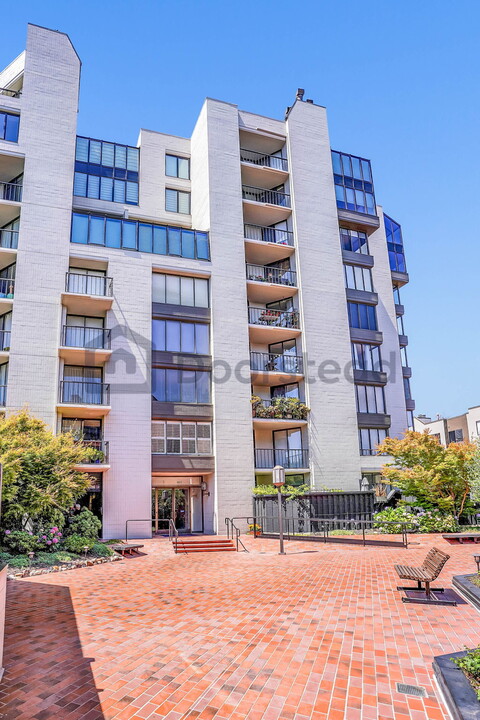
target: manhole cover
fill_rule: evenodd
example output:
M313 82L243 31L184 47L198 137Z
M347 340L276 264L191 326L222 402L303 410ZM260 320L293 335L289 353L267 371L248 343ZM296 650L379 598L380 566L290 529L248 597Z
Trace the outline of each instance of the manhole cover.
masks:
M424 687L407 684L397 682L396 684L398 692L404 694L410 695L418 697L427 697L427 693Z

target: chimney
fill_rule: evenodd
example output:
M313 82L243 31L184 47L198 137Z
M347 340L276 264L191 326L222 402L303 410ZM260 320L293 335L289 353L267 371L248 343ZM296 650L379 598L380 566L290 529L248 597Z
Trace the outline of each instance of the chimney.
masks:
M298 88L297 91L296 96L296 100L303 101L305 90L301 88Z

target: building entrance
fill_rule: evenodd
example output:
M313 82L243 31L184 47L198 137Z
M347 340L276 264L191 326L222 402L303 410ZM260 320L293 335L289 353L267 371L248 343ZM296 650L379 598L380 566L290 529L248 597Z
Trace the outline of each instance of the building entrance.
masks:
M201 485L202 478L173 478L154 477L152 491L152 515L154 532L164 533L168 531L168 520L172 519L177 530L183 533L196 532L200 533L204 531L203 512L203 493ZM176 482L172 488L172 480Z

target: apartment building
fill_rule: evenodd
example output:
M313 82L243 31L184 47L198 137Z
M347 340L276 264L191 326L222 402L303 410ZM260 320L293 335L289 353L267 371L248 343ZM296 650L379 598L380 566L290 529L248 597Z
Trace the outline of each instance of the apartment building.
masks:
M464 413L453 417L445 418L439 415L434 419L425 415L419 415L414 418L414 429L419 432L423 432L427 430L438 438L439 442L445 446L453 442L473 441L480 437L480 406L473 406Z
M330 148L326 109L298 94L282 120L255 115L227 102L206 99L189 139L141 129L136 145L77 135L80 59L67 35L29 24L25 51L0 73L0 400L6 413L26 407L58 432L70 431L99 450L95 462L82 468L92 477L87 502L102 518L104 537L123 536L128 520L130 535L146 536L165 529L172 518L178 528L195 532L223 532L225 518L250 515L254 483L270 483L274 465L284 465L289 483L359 491L362 477L376 474L384 461L374 450L386 435L399 436L413 423L401 289L408 281L401 226L377 204L370 160Z

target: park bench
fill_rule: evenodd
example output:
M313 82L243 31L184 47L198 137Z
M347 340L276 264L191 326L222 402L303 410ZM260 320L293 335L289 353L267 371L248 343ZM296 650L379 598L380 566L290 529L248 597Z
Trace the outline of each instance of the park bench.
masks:
M442 538L450 541L457 542L462 544L466 541L467 542L473 542L475 543L480 542L480 532L469 532L467 533L452 533L442 534Z
M108 546L113 550L119 553L123 556L126 554L132 555L134 552L138 553L140 549L144 547L143 544L126 544L120 543L122 544L115 544Z
M416 567L400 565L395 565L394 567L399 577L417 582L417 587L405 586L398 586L396 590L406 591L425 592L424 597L407 596L402 598L403 602L426 604L457 605L456 601L435 597L436 592L441 593L445 592L443 588L431 588L431 583L437 578L450 556L438 549L434 547L428 553L423 563L420 567Z

